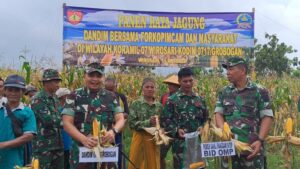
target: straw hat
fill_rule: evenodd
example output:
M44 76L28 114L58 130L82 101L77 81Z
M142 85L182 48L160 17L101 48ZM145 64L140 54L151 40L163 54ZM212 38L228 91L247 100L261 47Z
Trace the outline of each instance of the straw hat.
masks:
M169 77L163 81L163 82L167 84L171 84L180 85L178 81L178 76L177 75L173 75Z

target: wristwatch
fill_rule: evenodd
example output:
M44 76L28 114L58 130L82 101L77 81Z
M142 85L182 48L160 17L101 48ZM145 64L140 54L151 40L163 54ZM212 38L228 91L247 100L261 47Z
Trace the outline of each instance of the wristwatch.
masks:
M259 137L258 136L258 141L262 142L261 143L261 144L265 144L264 143L265 140Z
M112 128L113 131L115 135L119 133L119 132L116 128Z

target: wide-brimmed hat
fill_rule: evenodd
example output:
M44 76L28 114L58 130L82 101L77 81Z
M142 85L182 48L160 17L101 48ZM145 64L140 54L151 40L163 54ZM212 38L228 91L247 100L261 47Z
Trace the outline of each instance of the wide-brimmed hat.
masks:
M178 76L177 75L173 75L169 77L163 81L163 83L170 84L180 85L178 81Z

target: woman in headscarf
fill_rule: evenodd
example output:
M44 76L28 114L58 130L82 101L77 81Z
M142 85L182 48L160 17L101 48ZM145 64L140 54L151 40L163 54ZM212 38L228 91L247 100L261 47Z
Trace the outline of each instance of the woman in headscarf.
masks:
M159 147L155 143L153 139L152 141L153 136L146 132L143 128L154 127L156 123L156 115L160 114L162 110L162 105L157 101L156 101L154 96L156 87L154 79L150 78L144 78L142 85L142 96L138 99L133 102L130 107L129 120L129 126L133 131L133 135L130 150L130 159L134 164L135 166L129 163L128 169L133 169L137 168L142 169L160 169L160 151Z

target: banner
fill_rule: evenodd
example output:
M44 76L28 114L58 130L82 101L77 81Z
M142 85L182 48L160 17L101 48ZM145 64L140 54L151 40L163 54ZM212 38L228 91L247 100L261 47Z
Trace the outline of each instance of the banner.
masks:
M85 147L79 147L79 162L82 163L100 162L118 162L118 156L119 156L118 152L118 147L116 147L104 148L102 152L100 152L100 159L97 158L95 152L91 149L89 149Z
M160 12L150 12L100 9L87 8L64 6L63 42L64 46L63 50L64 64L77 65L82 65L94 62L99 62L104 65L155 66L198 66L215 67L221 64L221 61L231 56L250 57L253 55L254 42L254 13L244 12L222 13L182 13Z
M224 142L218 142L202 143L201 146L201 154L203 158L212 157L228 156L232 156L236 155L235 151L235 147L233 142L231 141L228 141Z

